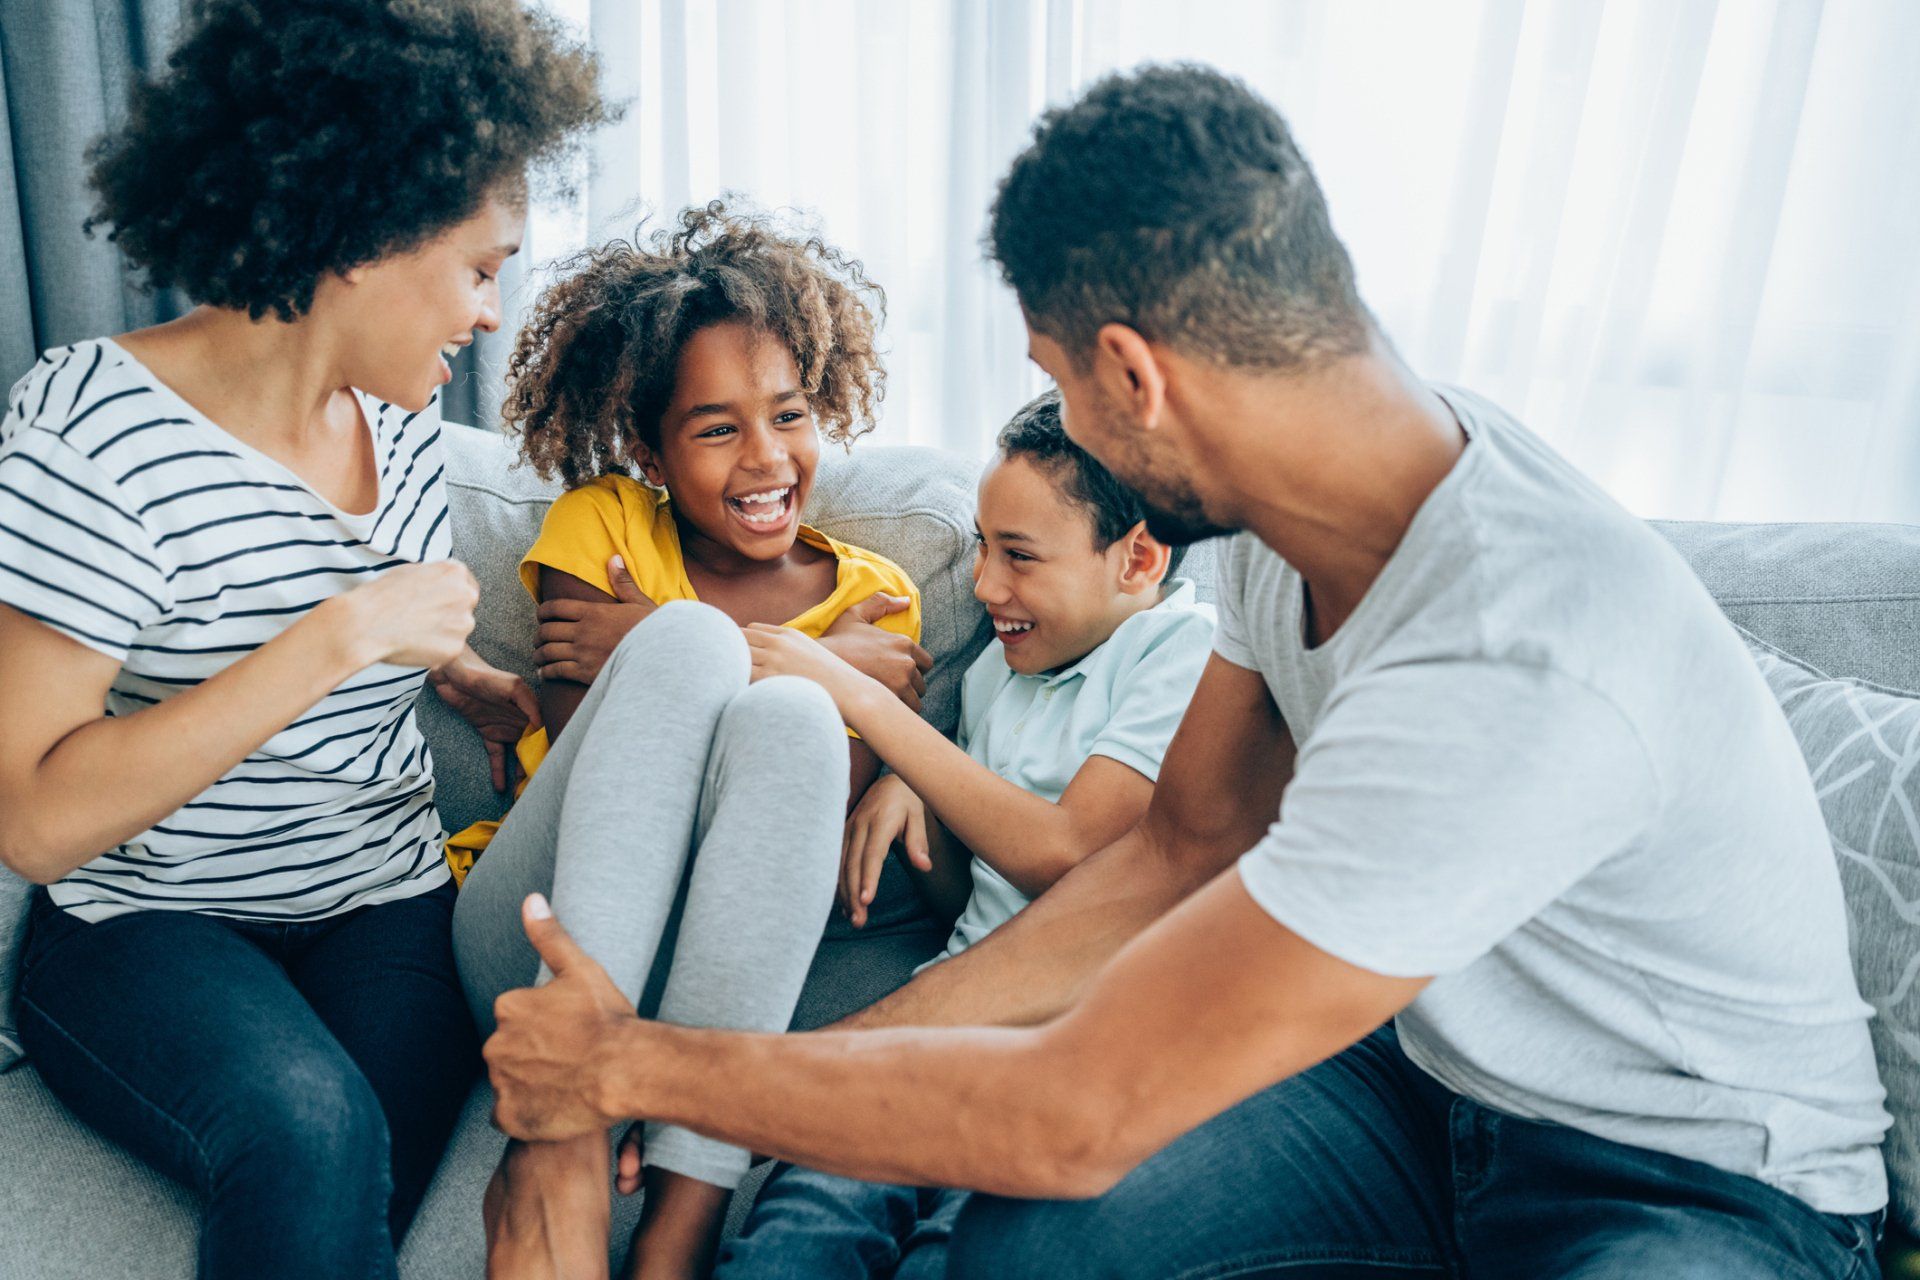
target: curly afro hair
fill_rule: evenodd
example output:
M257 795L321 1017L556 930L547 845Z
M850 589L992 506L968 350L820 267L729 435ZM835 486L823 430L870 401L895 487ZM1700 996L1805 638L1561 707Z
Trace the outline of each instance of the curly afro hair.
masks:
M719 323L738 322L781 343L791 352L817 423L826 439L847 445L870 429L886 383L876 344L878 318L884 318L884 293L866 278L862 265L817 237L784 235L766 215L732 211L719 200L684 211L674 226L583 251L559 265L560 278L540 296L509 360L503 422L521 435L523 452L539 474L576 487L606 473L635 474L643 451L658 448L662 415L672 398L681 348L695 332Z
M292 320L308 311L320 279L416 247L478 211L490 196L522 200L529 168L564 155L577 133L616 114L600 98L596 60L552 18L512 0L193 0L164 74L135 85L126 126L99 139L88 153L98 205L85 226L111 225L109 236L156 287L178 287L194 301Z
M992 205L987 245L1035 329L1061 342L1078 368L1090 360L1100 326L1125 323L1146 337L1218 363L1280 371L1303 369L1366 350L1375 327L1357 292L1351 260L1332 228L1321 189L1281 115L1242 82L1203 66L1151 66L1102 78L1078 100L1041 116L1030 144L1011 164Z

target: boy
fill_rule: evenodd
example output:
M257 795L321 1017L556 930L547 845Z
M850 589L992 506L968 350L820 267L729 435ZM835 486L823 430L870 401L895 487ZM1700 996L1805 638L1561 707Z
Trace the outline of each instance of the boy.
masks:
M1050 391L1023 408L1001 433L995 458L980 481L975 595L987 606L997 637L963 677L958 742L949 742L877 685L805 637L781 627L750 628L755 675L804 674L828 688L845 718L890 768L848 819L840 896L855 924L863 924L886 855L898 842L935 907L959 917L943 959L981 940L1084 858L1116 839L1144 816L1164 752L1187 707L1211 648L1214 617L1191 583L1169 578L1181 556L1146 533L1140 499L1065 436L1058 393ZM722 1248L720 1280L832 1275L943 1275L946 1236L963 1197L956 1191L857 1182L783 1164L764 1188L743 1235Z

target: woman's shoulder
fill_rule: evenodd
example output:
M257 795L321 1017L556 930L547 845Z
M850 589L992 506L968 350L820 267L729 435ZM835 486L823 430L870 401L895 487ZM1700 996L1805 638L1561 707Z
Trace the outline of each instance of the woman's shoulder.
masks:
M95 417L111 424L145 406L135 402L156 392L156 388L109 338L95 338L44 351L34 365L15 382L9 394L4 426L0 426L0 440L36 426L71 441Z

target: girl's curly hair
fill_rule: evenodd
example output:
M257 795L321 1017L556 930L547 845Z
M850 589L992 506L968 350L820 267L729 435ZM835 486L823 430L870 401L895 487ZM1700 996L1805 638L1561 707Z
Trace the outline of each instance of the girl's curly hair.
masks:
M820 430L827 439L847 445L870 429L886 383L877 347L877 317L884 318L884 295L858 262L816 236L786 235L764 214L735 211L717 200L683 211L676 226L584 251L560 264L561 278L540 296L509 360L503 422L522 437L522 451L543 478L558 475L572 488L608 473L632 474L638 469L640 449L658 448L662 416L673 395L680 350L694 333L718 323L739 322L782 343L791 353Z
M110 225L109 236L156 287L177 286L195 301L293 320L308 309L321 278L418 246L478 211L490 195L520 196L522 176L535 161L564 156L578 132L618 114L600 99L594 58L556 19L513 0L192 0L164 74L135 84L126 124L92 144L90 180L99 200L85 227Z

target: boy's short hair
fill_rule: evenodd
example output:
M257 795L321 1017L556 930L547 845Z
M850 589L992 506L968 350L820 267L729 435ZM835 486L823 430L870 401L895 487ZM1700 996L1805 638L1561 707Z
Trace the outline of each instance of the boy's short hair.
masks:
M1067 436L1062 423L1060 391L1053 387L1022 407L999 433L996 444L1001 457L1027 457L1045 470L1068 499L1086 509L1092 522L1096 549L1103 551L1145 519L1149 511L1138 494L1120 481L1096 459ZM1173 578L1185 553L1184 547L1172 546L1165 577Z

